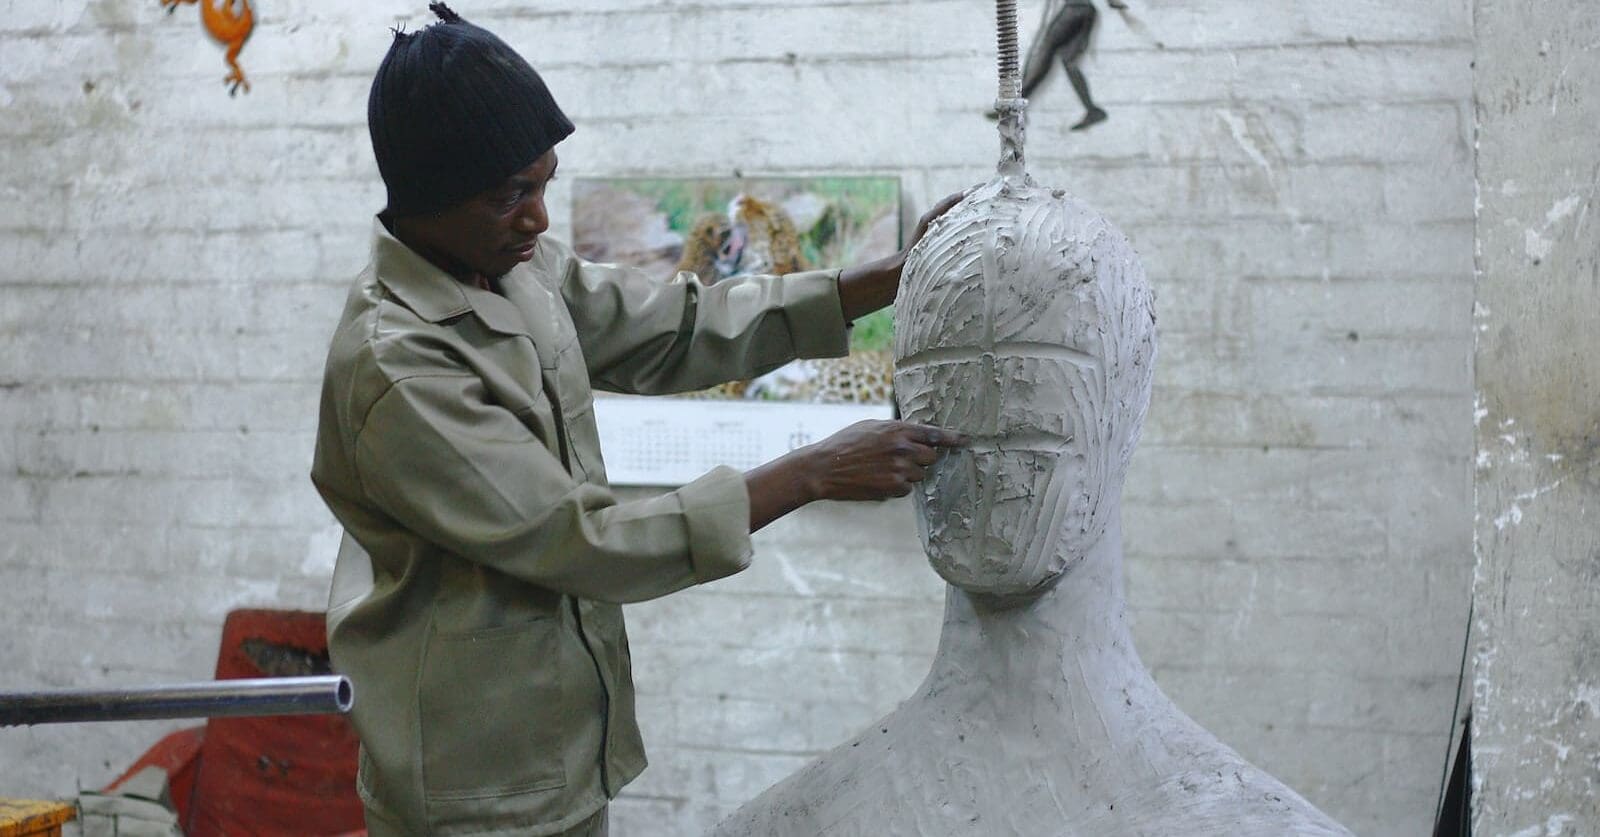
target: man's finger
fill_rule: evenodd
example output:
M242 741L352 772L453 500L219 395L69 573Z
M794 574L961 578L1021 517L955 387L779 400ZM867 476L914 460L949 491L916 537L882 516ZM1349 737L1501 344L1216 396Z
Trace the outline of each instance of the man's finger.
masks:
M956 205L964 196L964 192L957 192L946 196L935 205L924 217L930 221L943 215Z
M917 442L913 442L909 454L911 461L918 466L925 468L936 462L940 454L938 450L931 446Z
M928 425L912 425L914 429L912 436L914 440L928 446L937 447L964 447L970 444L970 438L963 434Z

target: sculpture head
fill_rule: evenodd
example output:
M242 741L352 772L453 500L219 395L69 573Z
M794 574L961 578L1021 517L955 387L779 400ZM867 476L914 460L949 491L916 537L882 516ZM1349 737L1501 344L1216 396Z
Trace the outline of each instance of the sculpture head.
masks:
M932 566L947 582L973 593L1004 600L1025 600L1048 589L1092 548L1119 510L1122 483L1148 407L1155 350L1153 299L1141 265L1126 238L1096 211L1062 192L1039 188L1027 179L1001 177L976 190L938 221L909 256L896 308L895 391L903 418L963 432L973 438L972 447L944 454L915 493L920 533Z

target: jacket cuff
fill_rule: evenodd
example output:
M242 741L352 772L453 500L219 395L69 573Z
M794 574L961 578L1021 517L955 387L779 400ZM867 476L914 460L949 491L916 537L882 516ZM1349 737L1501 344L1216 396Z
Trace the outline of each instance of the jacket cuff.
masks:
M840 270L798 272L781 277L786 315L796 358L815 358L840 357L848 354L849 338L839 293Z
M690 558L697 583L705 583L740 572L749 565L753 550L749 533L750 503L743 475L729 467L719 466L698 479L681 487L677 492L687 524Z

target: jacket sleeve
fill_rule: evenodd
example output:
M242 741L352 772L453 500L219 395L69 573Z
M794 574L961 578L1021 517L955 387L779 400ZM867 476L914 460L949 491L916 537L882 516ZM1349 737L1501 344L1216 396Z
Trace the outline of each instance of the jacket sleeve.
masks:
M638 502L618 503L608 489L575 481L535 434L510 411L488 402L482 382L474 375L442 374L406 378L393 383L374 404L356 437L355 460L364 495L402 525L449 552L545 588L597 600L619 603L641 601L735 573L748 566L752 550L748 533L749 501L742 475L726 466L717 469L673 492Z
M560 288L572 315L594 387L620 393L659 394L690 391L766 373L794 359L844 356L848 350L848 338L838 291L839 271L810 271L778 276L733 277L706 287L694 273L682 272L664 283L635 268L589 262L568 253Z

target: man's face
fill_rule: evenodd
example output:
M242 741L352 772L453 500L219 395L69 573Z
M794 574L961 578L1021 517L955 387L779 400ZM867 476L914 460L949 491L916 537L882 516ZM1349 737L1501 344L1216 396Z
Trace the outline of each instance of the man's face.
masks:
M546 187L555 176L558 159L553 147L527 168L512 175L500 184L440 213L425 218L409 219L425 255L459 278L466 280L476 277L496 278L533 257L538 236L548 229L549 220L545 202Z

